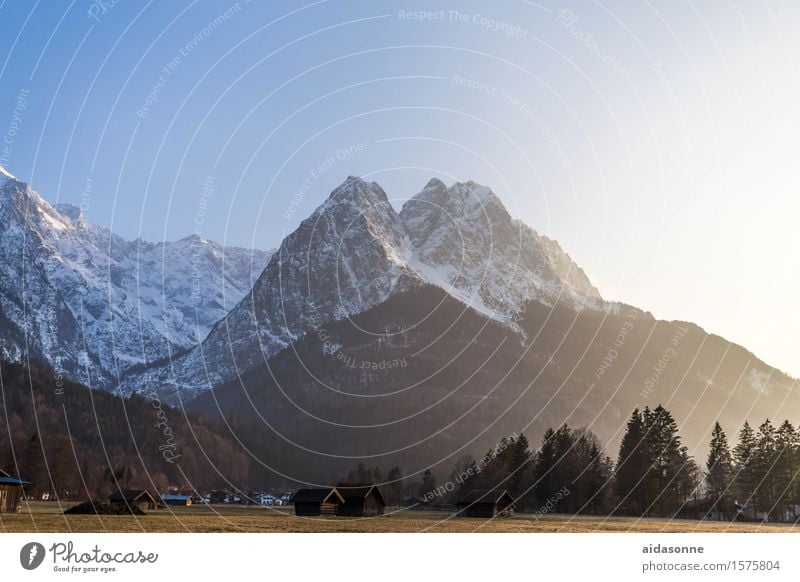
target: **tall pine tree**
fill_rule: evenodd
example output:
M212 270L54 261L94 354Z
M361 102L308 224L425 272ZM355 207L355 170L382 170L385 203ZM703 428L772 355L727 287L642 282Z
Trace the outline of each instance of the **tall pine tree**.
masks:
M797 463L798 451L798 435L793 425L786 419L778 429L776 439L777 458L774 474L776 488L782 512L786 512L785 517L792 521L797 518L796 507L798 503L797 478L796 474L800 468Z
M646 448L650 459L650 479L655 496L647 512L661 516L670 516L682 507L693 493L696 485L697 468L694 462L689 456L686 448L681 445L677 424L669 411L659 404L645 419Z
M737 504L742 512L754 519L758 514L758 508L756 493L758 483L757 472L757 445L755 433L746 420L740 432L738 442L734 449L733 454L736 466L736 471L734 480Z
M388 505L400 506L403 502L403 490L402 473L398 466L394 466L389 471L387 475L386 501Z
M718 514L722 519L730 519L732 515L732 487L734 472L733 462L727 437L718 421L716 422L712 433L708 458L706 464L706 483L707 491L712 503L710 512Z
M508 490L516 502L518 511L524 511L530 503L532 496L532 492L528 491L533 469L532 460L532 454L529 448L529 443L524 434L520 434L513 442L510 448L511 458L511 467L512 473L509 482Z
M637 515L642 515L645 509L651 501L642 494L646 488L645 480L648 474L650 463L644 444L645 428L643 415L637 407L633 412L627 424L625 433L622 439L614 474L614 491L616 495L618 508L623 513Z
M759 428L756 436L757 448L755 459L755 470L756 488L755 495L760 509L764 511L768 520L774 520L778 512L777 489L773 472L776 466L778 453L776 442L776 430L768 418Z

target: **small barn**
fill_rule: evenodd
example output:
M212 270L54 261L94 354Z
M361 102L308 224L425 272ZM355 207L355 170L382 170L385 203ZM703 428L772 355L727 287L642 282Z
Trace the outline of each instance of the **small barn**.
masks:
M23 487L30 484L29 482L12 477L4 471L0 470L0 514L5 513L15 513L18 511L19 501L21 497Z
M118 504L125 505L129 507L137 506L140 510L151 510L156 509L157 505L156 501L148 491L144 490L129 490L120 490L112 494L109 498L109 502L113 504Z
M505 490L471 490L456 503L458 516L463 517L487 518L502 517L510 517L514 516L515 506L512 496Z
M345 503L345 499L335 487L330 487L326 488L307 488L298 490L291 499L294 504L295 515L304 516L336 515L340 506Z
M191 495L167 494L162 494L160 497L162 504L166 506L191 506L193 502Z
M344 503L338 507L338 515L343 516L355 516L359 517L383 515L386 504L382 494L379 489L375 484L358 483L340 483L335 487L341 494L344 499Z

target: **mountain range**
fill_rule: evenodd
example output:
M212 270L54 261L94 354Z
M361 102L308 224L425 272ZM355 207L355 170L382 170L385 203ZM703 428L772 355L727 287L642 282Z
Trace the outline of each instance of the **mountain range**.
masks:
M268 261L271 252L227 247L194 235L174 242L127 241L101 226L87 223L80 208L65 203L53 206L3 168L0 168L0 323L0 356L12 361L30 358L47 362L61 374L93 387L114 389L119 378L133 368L157 361L195 346L227 311L243 298Z
M551 305L561 296L575 305L602 305L601 296L561 247L509 215L499 198L489 189L471 182L457 183L448 188L440 180L432 180L397 213L379 185L351 176L282 243L249 293L211 331L201 344L179 357L141 375L129 376L122 386L130 391L143 384L175 387L184 391L200 391L221 384L268 360L296 340L328 323L348 319L397 295L425 285L434 285L479 314L519 330L512 321L524 302L533 299Z
M224 247L195 237L171 243L126 242L103 228L89 225L74 208L52 207L18 180L7 176L0 183L0 251L4 267L0 277L0 356L14 360L29 355L43 359L73 378L122 393L151 393L227 423L230 415L260 422L264 430L248 448L270 443L267 466L309 479L328 477L357 458L412 467L449 466L459 453L484 451L510 432L524 432L536 440L549 425L588 426L609 446L618 441L632 408L663 403L682 421L681 432L690 448L703 447L715 419L734 432L744 420L789 416L800 407L795 381L743 348L687 322L663 321L636 307L606 300L560 245L511 216L493 190L470 181L447 186L434 178L396 212L380 185L350 176L271 253ZM201 269L200 289L188 288Z

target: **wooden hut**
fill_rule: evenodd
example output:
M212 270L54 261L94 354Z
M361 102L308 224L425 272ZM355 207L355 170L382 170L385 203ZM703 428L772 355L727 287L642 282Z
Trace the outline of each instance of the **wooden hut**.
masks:
M0 513L17 513L23 486L31 484L29 482L12 477L4 471L0 470Z
M344 499L344 503L338 507L338 515L343 516L355 516L359 517L383 515L386 504L382 494L379 489L375 484L356 483L339 483L335 488L340 492Z
M143 510L147 509L150 510L156 509L157 505L156 501L148 491L144 490L120 490L109 496L109 502L113 504L123 504L129 507L136 506Z
M326 488L307 488L298 490L291 499L294 505L295 515L305 516L336 515L340 506L344 504L345 500L338 490L334 487Z
M513 499L506 490L471 490L461 499L457 503L457 515L461 517L489 518L500 517L510 517L514 516L515 506Z

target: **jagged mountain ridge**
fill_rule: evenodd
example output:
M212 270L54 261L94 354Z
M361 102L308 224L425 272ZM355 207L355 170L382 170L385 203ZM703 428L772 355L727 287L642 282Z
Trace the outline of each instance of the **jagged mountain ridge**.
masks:
M126 241L109 230L86 222L80 209L68 204L52 205L4 169L0 168L0 263L0 356L16 362L28 357L47 362L60 373L94 387L114 388L118 375L135 366L141 366L185 350L202 341L215 322L240 301L269 260L270 252L223 246L194 235L174 242Z
M405 204L400 214L400 219L411 246L410 264L428 282L442 287L477 310L492 318L507 321L517 313L524 302L534 299L550 306L562 294L579 306L590 303L598 306L603 299L581 268L576 265L557 243L541 235L521 221L512 218L498 197L488 188L472 182L457 183L448 188L439 179L432 179L422 191Z
M164 365L124 379L123 388L130 391L145 385L195 391L221 384L260 364L308 333L324 333L325 324L350 318L399 294L424 285L438 286L464 305L522 333L513 321L524 302L534 299L549 306L562 297L576 308L606 305L585 274L558 245L509 215L500 200L490 189L472 182L447 185L433 179L397 213L380 185L351 176L291 234L285 238L249 294L216 325L200 345Z

